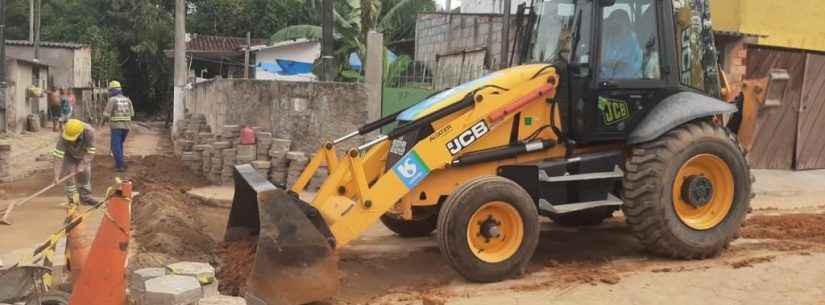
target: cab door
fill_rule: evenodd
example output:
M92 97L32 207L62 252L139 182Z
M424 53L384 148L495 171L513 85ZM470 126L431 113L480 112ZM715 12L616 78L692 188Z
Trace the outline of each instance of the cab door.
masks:
M657 102L669 94L667 76L671 70L665 63L663 29L659 25L671 20L662 14L665 6L661 0L628 0L602 1L596 0L594 12L593 31L592 75L574 104L574 134L579 143L584 143L623 140Z

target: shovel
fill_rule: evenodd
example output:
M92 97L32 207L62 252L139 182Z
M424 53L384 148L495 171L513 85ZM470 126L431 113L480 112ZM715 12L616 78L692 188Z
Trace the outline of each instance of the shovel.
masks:
M16 206L20 206L37 197L41 195L52 188L58 185L75 176L77 173L73 173L62 178L57 181L52 183L33 194L23 199L13 203L7 206L3 215L2 219L0 219L0 224L5 225L11 225L11 223L8 219L11 213Z

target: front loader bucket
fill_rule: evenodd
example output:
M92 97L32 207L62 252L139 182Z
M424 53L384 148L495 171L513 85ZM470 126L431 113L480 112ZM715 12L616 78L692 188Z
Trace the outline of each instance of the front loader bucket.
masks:
M248 277L245 298L250 305L295 305L324 300L334 296L339 285L337 258L334 254L334 240L326 224L316 209L298 198L297 194L287 192L274 186L249 165L237 165L234 171L235 191L226 233L225 240L230 241L257 237L257 248L254 266Z

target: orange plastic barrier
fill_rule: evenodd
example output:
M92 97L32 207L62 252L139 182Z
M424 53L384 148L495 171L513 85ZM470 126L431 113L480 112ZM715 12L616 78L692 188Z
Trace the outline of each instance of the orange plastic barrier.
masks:
M126 301L125 291L126 287L126 262L130 232L130 206L132 194L132 184L129 180L120 182L117 192L109 199L106 211L86 261L90 263L84 265L79 277L74 283L73 290L69 303L71 305L123 305Z

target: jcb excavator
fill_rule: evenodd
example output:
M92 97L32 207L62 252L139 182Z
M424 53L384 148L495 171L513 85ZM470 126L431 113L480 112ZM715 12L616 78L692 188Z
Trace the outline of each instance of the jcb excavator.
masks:
M289 189L272 185L249 165L235 166L236 191L225 239L258 238L256 260L246 288L248 304L301 304L333 297L339 284L335 252L380 220L400 236L425 236L434 232L441 252L453 269L472 282L494 282L523 274L538 244L540 215L567 226L597 224L621 209L633 233L650 252L672 258L699 259L718 255L734 238L750 206L752 177L737 136L721 122L738 111L721 84L707 0L539 0L526 64L502 70L434 95L405 110L367 124L348 135L323 145L297 180ZM366 135L392 123L399 124L391 131L338 157L335 148L356 135ZM310 202L300 199L310 179L321 166L329 168L329 175Z

